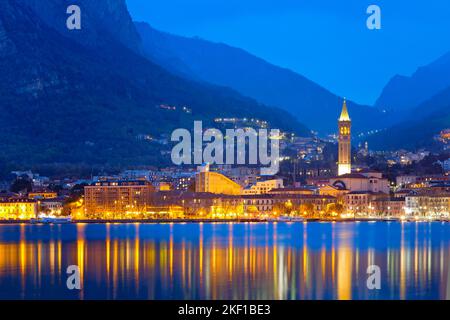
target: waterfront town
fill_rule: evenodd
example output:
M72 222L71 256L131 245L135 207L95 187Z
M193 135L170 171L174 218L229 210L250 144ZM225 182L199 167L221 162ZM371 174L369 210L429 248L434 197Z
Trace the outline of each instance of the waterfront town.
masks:
M372 219L392 220L449 220L450 204L450 155L449 150L450 130L443 130L435 139L440 145L439 151L419 150L415 152L402 150L387 152L371 152L367 143L360 143L357 148L352 148L351 119L344 101L338 124L338 134L329 141L315 137L300 138L285 134L282 141L283 153L280 172L274 176L262 176L257 167L206 164L193 168L178 167L129 169L116 173L104 173L86 178L49 178L29 171L12 171L10 181L3 181L0 186L0 221L51 221L56 218L68 221L180 221L196 220L285 221ZM235 119L219 119L215 122L239 122ZM337 149L337 156L333 157L332 149Z

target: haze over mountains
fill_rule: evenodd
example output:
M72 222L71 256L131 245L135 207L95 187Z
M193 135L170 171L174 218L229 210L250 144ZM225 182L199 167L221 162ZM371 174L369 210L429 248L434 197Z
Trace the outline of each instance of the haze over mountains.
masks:
M312 129L324 134L335 132L339 108L342 98L338 97L327 90L293 71L275 66L243 50L220 43L215 43L197 38L182 37L159 31L144 22L136 22L137 29L142 39L143 50L151 60L180 75L229 87L266 104L278 106L288 111ZM371 147L380 150L406 148L413 149L431 145L434 137L440 130L450 127L447 114L450 109L450 98L447 93L450 87L450 52L428 65L421 67L410 77L396 75L386 85L374 107L362 106L350 102L349 107L355 133L366 132L373 129L384 129L380 134L361 138L369 140Z
M296 73L273 65L240 49L231 47L225 44L215 43L197 38L182 37L159 31L144 22L136 22L137 29L142 39L144 51L151 60L182 76L230 87L263 103L279 106L288 111L311 128L323 134L335 132L335 122L340 110L336 106L343 100L324 88ZM405 148L414 149L432 144L433 138L439 131L450 126L446 117L446 113L450 105L450 99L446 97L445 89L450 88L450 52L426 66L420 67L411 77L395 76L387 84L374 107L361 106L350 102L349 106L355 133L364 132L374 129L384 129L382 133L364 138L371 142L371 146L379 150ZM410 129L414 131L415 138L411 139Z
M389 110L402 111L411 110L450 86L450 52L449 52L430 64L419 68L413 75L409 77L398 75L394 76L385 87L377 101L375 106L380 109L385 109Z
M280 107L297 117L300 122L305 123L308 127L321 133L332 133L336 131L336 123L342 103L342 98L335 95L324 88L293 71L275 66L243 50L219 43L215 43L197 38L190 38L178 36L156 30L146 23L137 21L136 25L143 42L144 49L150 59L172 71L189 77L232 88L263 103ZM381 121L386 115L374 108L349 102L348 104L354 123L354 130L358 132L380 128L379 123L373 120L376 119Z
M371 145L379 150L386 149L397 149L401 148L414 149L430 146L433 142L433 136L437 135L443 129L450 128L450 52L426 66L419 68L411 77L395 76L386 86L377 102L377 108L394 110L390 117L396 124L380 134L370 138Z
M170 156L161 156L161 145L136 139L144 134L157 138L169 134L176 128L192 128L193 120L202 120L208 125L214 126L213 119L217 117L255 118L268 121L271 126L306 136L311 128L323 134L335 132L342 99L299 74L273 65L240 49L195 38L178 37L154 29L145 23L133 23L124 0L78 0L83 15L82 30L69 31L66 27L66 8L73 3L68 0L2 0L0 5L0 135L2 150L0 157L0 170L6 171L22 166L26 169L30 164L99 165L121 166L159 164L164 165L170 161ZM450 104L450 59L448 55L423 68L410 78L396 78L385 89L376 108L348 103L356 132L389 127L393 120L390 113L381 112L388 106L401 111L396 119L398 125L370 139L371 145L379 147L413 147L428 143L439 128L450 126L448 112ZM417 133L413 144L407 139L410 129ZM161 105L177 106L177 110L162 109ZM418 117L426 118L426 129ZM182 107L190 108L191 113L183 112Z
M370 137L369 142L372 147L378 150L397 149L406 149L415 150L421 148L429 148L433 143L433 137L438 134L441 130L450 128L450 87L436 95L417 107L413 108L409 111L405 112L405 120L403 120L377 135Z
M170 156L161 157L160 146L135 139L140 135L150 135L157 138L162 134L170 135L174 128L192 128L194 119L201 119L210 124L215 117L252 117L268 121L274 127L307 136L310 132L286 112L276 108L265 106L230 89L184 79L151 62L143 54L139 36L122 0L76 1L83 9L83 30L69 31L66 27L66 9L73 2L66 0L2 0L0 5L0 116L2 151L0 162L16 166L34 164L71 163L99 164L103 165L160 164L170 160ZM175 112L158 108L162 104L179 107ZM193 113L181 112L182 105L188 107Z

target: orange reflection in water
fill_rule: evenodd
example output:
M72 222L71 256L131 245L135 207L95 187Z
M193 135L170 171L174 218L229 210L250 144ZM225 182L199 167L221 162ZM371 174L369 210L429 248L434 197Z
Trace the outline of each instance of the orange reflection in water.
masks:
M353 272L352 274L353 258L353 251L352 251L350 235L349 236L345 235L345 239L344 240L339 247L338 252L338 264L337 269L338 279L337 286L338 296L337 296L339 300L350 300L352 297L352 280Z
M28 237L35 231L48 226L17 225L18 238L0 241L0 283L5 292L1 294L1 298L60 298L89 299L117 298L162 299L364 299L374 297L405 299L433 293L435 298L447 298L450 292L449 253L448 241L434 247L429 239L421 240L416 228L405 225L401 226L395 245L383 250L372 245L360 246L354 229L335 225L323 229L313 224L216 224L200 224L196 227L176 225L153 226L137 224L129 226L129 233L117 234L125 226L112 224L93 226L81 224L77 225L52 227L52 236L45 238ZM383 296L376 296L366 288L366 269L369 264L378 264L383 270ZM66 267L74 264L79 265L83 290L71 293L66 287ZM73 228L74 237L61 238L59 233L67 228ZM160 236L154 236L155 232L161 232Z

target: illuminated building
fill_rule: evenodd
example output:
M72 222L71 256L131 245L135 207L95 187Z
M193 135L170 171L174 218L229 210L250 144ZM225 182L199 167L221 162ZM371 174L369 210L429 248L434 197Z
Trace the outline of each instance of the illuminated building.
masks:
M85 211L87 215L99 215L103 218L113 217L118 214L121 215L129 213L141 213L146 212L151 203L150 201L151 195L154 191L154 187L147 181L140 180L138 181L100 181L91 186L87 186L84 188L85 194Z
M176 206L182 208L184 218L211 218L226 219L247 217L248 218L263 218L272 215L278 215L282 212L277 212L277 207L286 204L291 204L293 209L297 209L303 205L308 204L308 208L315 212L325 212L329 204L336 203L336 198L329 196L325 196L306 194L273 194L269 193L263 194L241 195L230 195L206 193L169 191L169 192L155 192L153 204L157 207L163 207Z
M205 166L196 174L195 181L195 192L202 193L227 194L225 195L242 195L242 187L238 184L225 176L219 173L209 171L209 166Z
M442 217L440 216L448 217L450 210L450 194L427 194L423 195L411 195L406 197L405 202L405 211L407 216L430 217Z
M350 191L340 186L336 186L326 185L328 186L320 187L319 190L319 194L322 195L327 195L335 197L335 198L342 199L346 194L350 192Z
M251 185L243 190L243 194L245 195L252 194L264 194L269 192L274 189L278 189L283 188L283 180L281 179L273 179L271 180L259 181L252 185Z
M442 130L440 134L441 138L444 140L450 140L450 129L444 129L446 130Z
M344 202L346 213L354 215L369 216L376 213L371 203L379 199L389 199L389 195L384 193L377 193L369 191L354 191L349 193L344 196Z
M439 194L447 192L450 192L450 177L445 175L428 175L426 176L419 176L412 182L403 186L412 190L418 193Z
M183 202L181 198L183 192L177 191L156 191L151 194L150 200L151 206L147 207L147 214L144 216L147 218L184 218L184 209L182 206Z
M241 175L243 176L235 175L228 175L224 174L228 177L233 181L237 183L244 188L245 188L250 185L255 184L257 183L259 176L260 175Z
M396 186L400 188L403 188L407 186L416 182L417 180L417 176L413 175L400 175L396 177Z
M328 205L336 203L336 198L326 195L275 195L275 204L280 203L287 203L291 204L295 209L295 207L299 208L304 205L309 205L312 211L317 212L315 213L325 212L328 206Z
M120 180L128 181L139 180L146 180L151 181L152 171L148 170L126 170L122 172L121 172L119 176Z
M369 146L367 140L363 145L361 144L359 145L359 149L358 154L364 157L365 157L369 156L370 152L369 154Z
M181 205L183 208L186 216L190 216L216 218L221 218L225 219L230 218L237 218L242 216L244 212L243 202L240 196L206 193L195 193L187 192L182 195L181 200Z
M193 172L181 172L174 175L173 176L170 180L174 190L180 190L185 191L195 186L195 173Z
M312 177L314 178L309 178L306 180L308 185L314 186L317 187L324 187L330 184L330 178L328 177Z
M47 191L44 191L40 192L31 192L28 194L28 198L31 199L52 199L57 198L58 194L55 192Z
M339 134L338 142L339 146L338 174L339 176L351 173L351 120L348 113L346 101L344 100L342 111L338 122Z
M240 166L233 168L229 165L218 165L218 172L228 177L232 180L240 185L244 188L251 184L256 184L259 178L260 168L254 168L250 167Z
M158 185L158 190L161 191L168 191L172 190L172 185L170 183L166 182L159 182Z
M11 192L0 192L0 201L4 201L5 202L12 199L19 199L22 197L19 194Z
M363 192L365 191L377 193L380 192L387 194L390 192L389 180L382 178L382 174L376 174L372 173L368 175L356 173L342 175L329 180L330 184L335 187L348 190L352 192Z
M410 189L402 189L400 190L395 192L394 195L395 198L405 198L407 196L417 194L416 192Z
M55 198L56 199L45 199L41 200L38 202L39 206L39 212L42 213L52 215L59 215L62 213L63 207L63 200Z
M293 187L291 188L279 188L270 190L269 193L273 194L288 195L311 195L315 194L315 190L310 188L297 188Z
M449 172L450 174L450 159L448 159L444 161L443 160L442 164L441 164L444 171L444 172L448 174Z
M158 192L154 193L152 202L154 207L150 210L158 211L158 208L179 208L182 212L183 218L239 218L243 213L243 202L240 196L206 193L201 193L186 191L167 191L163 192Z
M18 199L14 200L0 201L0 220L27 220L37 218L38 206L36 201L27 199Z
M369 209L371 214L373 213L378 216L391 217L400 218L405 215L405 198L379 198L381 199L376 199L372 201Z
M259 195L254 194L254 195L243 195L244 206L244 210L247 214L256 215L254 214L263 215L268 215L273 213L273 209L275 201L274 199L274 195L268 194L257 194Z
M292 211L299 211L299 208L304 205L308 205L311 209L310 210L317 213L326 211L328 205L336 203L336 198L329 196L294 194L262 194L258 195L243 195L244 203L244 210L246 213L253 214L268 215L273 214L275 215L282 214L282 212L277 212L277 208L281 205L291 206Z
M441 175L425 175L421 176L418 176L416 180L416 183L421 184L431 184L441 182L445 182L450 181L450 177L449 176Z
M435 194L450 193L450 183L448 182L444 183L438 183L430 185L429 187L425 189L427 193Z

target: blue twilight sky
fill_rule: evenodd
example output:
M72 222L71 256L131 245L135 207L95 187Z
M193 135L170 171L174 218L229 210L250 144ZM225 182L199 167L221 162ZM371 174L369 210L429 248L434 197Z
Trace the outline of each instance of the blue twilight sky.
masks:
M395 74L410 75L420 66L427 64L450 50L450 0L242 0L127 0L129 9L134 20L148 22L157 29L184 36L196 36L216 42L223 42L246 50L274 64L294 70L334 92L360 103L373 105L387 81ZM366 24L367 15L366 10L371 3L381 6L382 20L382 29L373 31L367 29Z

